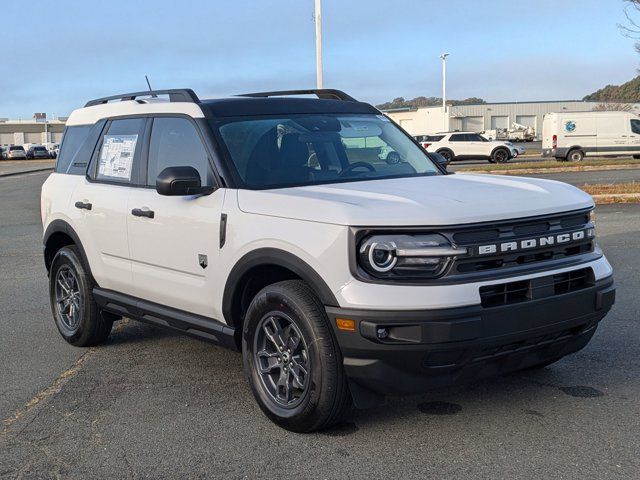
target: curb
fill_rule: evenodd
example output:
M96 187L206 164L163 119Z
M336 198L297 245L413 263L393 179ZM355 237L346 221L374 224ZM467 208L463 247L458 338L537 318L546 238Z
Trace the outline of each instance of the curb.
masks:
M640 193L620 193L616 194L601 194L591 195L594 200L606 201L607 200L628 200L633 199L636 201L640 202Z
M49 168L44 168L31 170L15 172L6 173L4 174L0 174L0 178L8 177L27 174L32 173L36 173L48 171L52 171L55 169L52 167L47 167Z
M591 195L591 197L597 205L610 205L626 203L640 203L640 193L613 193L609 195L605 194L599 195Z

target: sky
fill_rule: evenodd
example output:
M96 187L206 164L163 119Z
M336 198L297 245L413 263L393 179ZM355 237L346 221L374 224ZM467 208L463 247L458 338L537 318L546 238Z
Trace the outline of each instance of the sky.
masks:
M48 116L64 116L93 98L146 89L145 73L155 89L192 87L202 99L253 91L315 87L315 29L313 19L314 0L28 0L0 0L2 60L0 71L0 117L31 118L34 112L47 112ZM450 53L447 63L447 98L481 97L487 101L576 100L608 84L621 84L637 75L640 61L632 39L625 37L618 25L626 23L623 0L445 0L323 0L323 35L324 87L342 89L358 99L377 104L398 97L441 96L441 52ZM640 12L629 11L640 23Z

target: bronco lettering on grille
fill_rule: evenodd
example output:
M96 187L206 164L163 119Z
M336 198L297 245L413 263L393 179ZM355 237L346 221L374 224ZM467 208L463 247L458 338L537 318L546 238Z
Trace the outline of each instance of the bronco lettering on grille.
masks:
M576 242L595 237L594 228L589 229L534 238L521 239L513 241L478 246L476 251L477 255L484 255L500 253L516 252L518 251L560 244Z

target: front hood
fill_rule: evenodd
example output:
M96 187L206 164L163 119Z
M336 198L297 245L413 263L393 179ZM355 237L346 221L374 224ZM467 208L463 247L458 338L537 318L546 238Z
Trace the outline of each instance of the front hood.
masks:
M249 213L352 226L417 226L452 225L520 218L576 210L594 206L591 197L579 189L562 182L530 178L476 174L457 174L422 177L365 181L258 191L238 190L238 203L241 210Z

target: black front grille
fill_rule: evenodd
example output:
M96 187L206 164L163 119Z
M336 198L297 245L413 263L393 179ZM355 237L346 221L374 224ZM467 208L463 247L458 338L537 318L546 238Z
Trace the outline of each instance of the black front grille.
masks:
M488 228L486 225L482 227L478 226L470 227L452 233L450 237L457 246L468 247L471 252L475 252L479 245L499 245L506 242L519 242L526 239L533 239L594 228L588 211L585 212L555 215L542 218L497 223ZM525 265L533 265L547 261L567 259L594 251L594 239L586 236L581 240L568 243L540 246L526 250L509 251L483 255L476 254L457 258L449 271L449 275L453 275L496 270L504 270Z
M554 296L579 290L595 285L595 278L591 268L585 268L554 275L530 279L480 287L481 305L486 308L501 306Z

